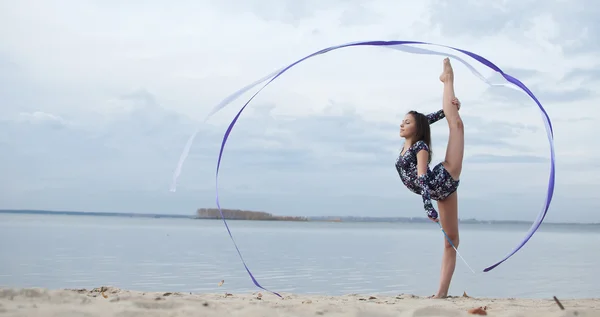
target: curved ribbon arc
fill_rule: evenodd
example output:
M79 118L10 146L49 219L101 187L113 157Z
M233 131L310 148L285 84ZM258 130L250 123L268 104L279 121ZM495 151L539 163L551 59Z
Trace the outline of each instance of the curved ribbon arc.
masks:
M539 101L531 91L519 80L505 73L498 67L486 59L474 53L464 50L448 46L437 44L418 41L365 41L361 42L355 42L329 47L306 56L279 70L272 76L267 76L251 85L245 87L226 98L218 105L211 112L209 116L221 109L227 104L252 87L262 82L267 81L244 105L239 111L230 124L224 134L219 154L215 176L216 192L216 200L221 216L230 236L243 263L254 284L258 287L281 297L280 295L264 288L258 283L248 268L237 246L221 210L218 192L218 175L224 148L227 140L235 124L243 111L252 100L265 88L273 81L295 65L309 58L332 51L337 49L354 46L376 46L389 48L419 54L424 54L449 55L419 48L404 49L400 46L407 45L428 45L448 48L462 53L468 56L496 72L501 74L506 80L527 94L536 102L542 113L550 145L551 159L551 166L548 189L544 206L522 241L509 253L500 261L484 269L484 272L488 272L508 259L524 246L541 224L546 215L553 196L555 176L555 159L553 139L553 131L549 116ZM493 85L483 78L473 67L463 60L458 58L459 61L464 64L481 79L490 85ZM193 135L190 139L189 144L193 139Z
M522 90L512 85L502 84L494 84L490 82L472 66L457 55L442 53L426 49L405 45L391 46L385 46L388 48L414 54L435 55L452 57L464 65L477 77L490 86L499 86L514 89L520 92L524 92ZM227 105L252 88L272 78L285 69L281 68L242 88L225 98L218 104L207 114L202 123L204 124L207 120ZM191 146L200 130L199 126L188 139L179 160L173 176L170 191L175 192L177 180L180 175L183 165L188 156ZM327 51L347 46L350 44L359 44L362 42L355 42L329 48L315 53L308 57L324 53ZM414 42L414 44L423 43L421 42Z
M210 117L247 91L257 85L272 77L277 74L281 70L277 70L262 78L246 86L227 97L214 107L208 115L204 119L202 123L204 124ZM176 188L177 180L181 172L183 164L188 156L192 144L200 130L200 125L189 138L179 159L178 164L175 170L173 177L171 186L169 191L175 192Z

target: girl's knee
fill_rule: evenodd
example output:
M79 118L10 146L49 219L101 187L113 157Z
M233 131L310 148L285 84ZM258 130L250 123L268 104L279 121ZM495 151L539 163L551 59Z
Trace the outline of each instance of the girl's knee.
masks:
M457 118L451 118L453 119L449 121L450 128L453 129L461 131L465 130L464 129L464 127L462 119L461 120L460 116L455 117Z
M451 240L454 245L454 247L458 248L459 244L459 238L458 234L454 235L455 234L448 234L448 238ZM445 239L445 247L448 248L453 248L453 246L449 243L448 239Z

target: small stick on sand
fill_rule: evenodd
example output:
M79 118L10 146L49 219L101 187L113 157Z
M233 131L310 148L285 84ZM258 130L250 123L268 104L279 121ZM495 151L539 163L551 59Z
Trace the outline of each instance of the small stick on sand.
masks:
M557 298L556 296L553 296L554 301L555 301L561 310L564 310L564 307Z

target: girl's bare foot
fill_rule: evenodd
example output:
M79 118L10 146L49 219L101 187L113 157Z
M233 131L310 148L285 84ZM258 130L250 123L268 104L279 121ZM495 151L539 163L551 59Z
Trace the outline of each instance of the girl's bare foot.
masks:
M452 82L454 78L453 75L453 71L449 58L445 58L443 61L443 71L439 78L441 82L445 83L448 82Z
M448 296L432 295L427 298L434 299L444 299L448 297Z

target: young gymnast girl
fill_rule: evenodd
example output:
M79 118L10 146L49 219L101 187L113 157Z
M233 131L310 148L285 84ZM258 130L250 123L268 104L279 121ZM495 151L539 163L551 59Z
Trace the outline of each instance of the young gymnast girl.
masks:
M464 151L464 130L462 121L459 114L460 102L455 96L454 89L454 76L452 67L447 57L443 61L443 71L439 78L443 85L443 91L442 110L427 115L414 111L408 112L400 126L400 137L405 139L404 146L396 162L396 168L403 183L411 191L422 196L425 211L430 219L436 222L440 221L448 237L457 249L459 244L458 219L458 203L457 192L462 166ZM445 117L449 127L449 138L444 161L438 164L431 170L428 166L431 161L431 141L430 124L431 124ZM434 298L444 298L448 296L448 291L455 268L456 262L456 252L451 244L444 238L445 247L443 252L440 283L439 288ZM431 200L437 200L439 215L433 206Z

